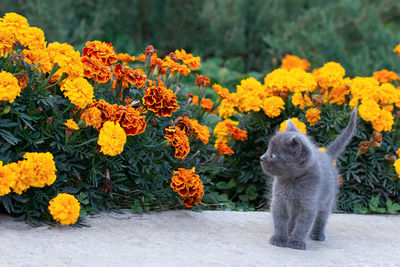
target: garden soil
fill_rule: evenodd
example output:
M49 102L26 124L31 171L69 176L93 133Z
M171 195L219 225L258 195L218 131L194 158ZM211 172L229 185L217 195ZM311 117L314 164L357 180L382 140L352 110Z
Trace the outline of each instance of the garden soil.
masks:
M6 215L0 215L0 266L162 266L335 266L400 266L400 216L356 215L332 214L327 229L327 240L322 242L309 241L308 250L304 251L276 247L269 244L268 240L273 232L272 215L267 212L243 212L209 211L202 212L182 211L153 212L139 215L124 211L124 213L104 213L83 219L90 227L43 226L34 228L23 222L16 222L13 218Z

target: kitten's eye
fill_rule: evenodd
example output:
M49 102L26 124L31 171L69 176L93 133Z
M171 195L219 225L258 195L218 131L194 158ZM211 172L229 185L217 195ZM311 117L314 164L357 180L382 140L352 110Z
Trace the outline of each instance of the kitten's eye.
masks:
M270 157L274 159L277 157L276 154L272 154L274 153L270 154Z

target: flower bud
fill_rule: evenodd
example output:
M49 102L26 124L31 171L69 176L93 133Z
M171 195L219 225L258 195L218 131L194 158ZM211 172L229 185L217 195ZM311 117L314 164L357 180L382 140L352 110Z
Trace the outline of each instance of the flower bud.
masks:
M38 112L36 113L40 113L43 112L43 108L39 106L36 110Z
M47 119L47 123L50 124L54 123L53 122L53 117L48 117Z
M363 154L368 152L370 147L370 141L363 141L359 143L358 146L358 150L360 154Z

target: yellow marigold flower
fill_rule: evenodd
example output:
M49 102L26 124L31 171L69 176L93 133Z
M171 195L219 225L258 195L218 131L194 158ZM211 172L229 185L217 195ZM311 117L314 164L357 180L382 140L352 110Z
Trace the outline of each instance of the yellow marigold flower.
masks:
M381 105L387 105L395 103L399 103L400 95L400 90L396 89L391 83L384 83L379 86L379 90L378 97Z
M13 50L14 38L14 32L10 28L2 26L0 22L0 57L7 57L8 53L12 51Z
M21 52L24 58L24 59L27 63L31 65L36 66L38 71L44 73L44 74L48 73L52 70L53 66L53 64L51 60L48 52L47 49L26 49Z
M86 126L92 126L97 130L99 130L102 125L103 121L102 120L102 113L98 108L94 107L91 107L87 109L81 114L81 119L85 121Z
M310 67L310 63L306 60L293 55L287 54L282 60L281 64L281 68L289 70L295 68L299 68L305 70L303 71L308 71Z
M265 98L261 107L266 115L271 118L273 118L278 116L281 114L282 110L285 110L284 104L285 106L285 104L282 98L277 96L273 96Z
M186 207L193 207L193 204L198 205L202 198L204 194L203 185L198 175L194 173L195 169L194 167L191 169L178 168L178 171L173 171L173 176L171 179L172 181L170 185L172 189L176 192L181 196Z
M35 187L43 187L47 185L50 185L54 183L56 179L56 172L57 170L55 164L53 155L49 152L43 153L38 153L34 152L30 153L28 152L23 155L26 160L22 161L20 166L23 171L30 175L30 186Z
M189 140L185 133L186 132L182 130L177 127L172 127L170 126L169 128L165 128L166 133L164 137L168 140L168 144L170 145L170 144L174 146L175 150L175 157L180 159L184 159L188 154L190 151Z
M18 79L15 77L10 73L5 71L1 71L3 72L0 72L0 101L8 101L11 103L13 103L16 97L21 95L20 94L21 90L22 90L18 83Z
M70 99L71 103L77 106L78 108L83 109L88 105L89 105L93 102L94 94L93 86L84 78L80 77L79 78L71 79L67 79L67 80L60 89L64 91L64 95Z
M318 84L322 89L327 90L328 88L337 87L343 82L343 79L345 74L345 70L339 63L333 62L329 62L324 64L324 66L318 69L313 71L313 75Z
M3 196L11 192L11 188L14 187L17 179L16 172L12 171L14 170L7 165L4 165L3 167L3 163L4 162L0 161L0 196Z
M398 175L399 179L400 177L400 159L397 159L394 163L395 170Z
M187 76L191 71L186 65L182 65L174 61L170 56L166 56L162 65L165 68L169 68L171 72L176 74L178 72L185 76Z
M27 47L31 49L45 49L46 47L47 42L45 41L45 37L44 32L40 28L34 27L28 27L21 30L16 33L16 38L19 43L23 46Z
M0 25L4 27L8 27L14 31L14 34L22 29L29 27L29 26L28 22L26 18L16 13L12 12L8 13L7 12L1 20L0 18Z
M399 80L399 78L397 74L395 72L386 70L387 69L384 69L379 71L373 72L373 77L381 83L391 83L391 82Z
M209 141L210 134L209 129L207 126L202 125L198 123L198 120L194 119L189 119L190 122L194 133L197 139L198 139L205 144L207 144Z
M358 109L358 110L360 117L366 121L376 121L378 118L381 110L379 106L375 101L369 100L363 100L361 104Z
M299 118L290 118L290 119L295 125L298 130L303 133L306 134L306 125L302 122L297 119ZM284 120L280 125L280 127L279 131L281 132L286 131L287 126L286 124L288 120Z
M74 130L79 130L79 127L76 123L76 122L71 119L68 119L65 123L64 125L69 129Z
M393 50L394 54L395 53L397 52L399 57L400 55L400 44L398 44Z
M218 140L220 141L215 143L223 142L224 143L228 143L229 139L229 132L228 125L230 125L234 126L239 124L239 122L228 119L223 120L225 121L218 122L213 131L213 133L216 137L217 141Z
M301 92L297 92L292 95L292 104L296 106L299 106L300 109L304 109L307 105L307 107L312 105L312 101L306 93L303 98L303 94Z
M66 225L75 224L79 217L80 213L80 204L78 200L72 195L64 193L59 193L57 196L49 201L49 206L48 208L54 220L62 224Z
M372 120L372 125L375 130L380 132L385 131L391 131L394 123L394 118L391 112L385 109L381 109L377 115L379 116L376 119Z
M127 136L125 132L118 122L116 123L110 121L106 121L101 129L99 134L98 145L101 146L101 152L106 155L114 156L122 153L127 139Z
M185 50L181 49L181 51L177 50L175 52L176 57L181 60L182 60L184 64L188 66L191 70L195 70L200 67L201 67L200 58L201 57L193 57L193 55L189 53L188 55Z
M82 64L79 51L75 51L73 47L66 43L61 43L56 42L48 44L47 50L49 54L50 60L53 64L57 63L60 67L53 76L51 80L56 80L60 79L63 73L67 74L69 79L72 79L82 77L84 73L83 64Z
M237 113L235 109L236 104L229 99L223 99L220 104L219 108L218 109L218 113L221 118L225 118L230 117Z
M312 108L311 108L306 111L306 116L307 120L310 124L312 126L316 124L320 119L320 113L321 113L318 109Z
M237 85L236 96L238 98L237 102L239 111L242 112L259 111L262 104L263 98L265 98L263 87L261 83L252 77L250 77L241 81L240 85Z
M341 105L345 103L346 101L346 97L350 92L349 88L346 83L346 81L349 81L349 78L345 78L342 84L339 85L335 87L333 87L329 93L329 102L331 103L335 103L339 105ZM327 94L328 92L329 91L324 92ZM325 99L326 101L326 96Z
M372 100L376 102L379 100L379 82L375 79L371 77L356 77L348 81L348 83L350 87L350 92L352 96L352 100L351 100L350 105L353 109L354 108L358 105L358 101L361 100Z
M400 147L396 152L397 156L400 157Z

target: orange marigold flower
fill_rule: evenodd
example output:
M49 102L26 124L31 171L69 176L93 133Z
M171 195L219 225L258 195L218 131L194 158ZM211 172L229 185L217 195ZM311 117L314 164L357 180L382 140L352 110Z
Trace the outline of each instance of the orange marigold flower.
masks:
M64 193L60 193L54 198L49 201L49 206L48 208L54 220L62 224L66 225L75 224L79 217L80 213L80 204L78 200L72 195Z
M85 121L86 126L92 126L97 130L99 130L101 127L103 122L102 119L102 112L96 107L89 107L91 108L87 108L81 115L81 119Z
M224 143L228 143L228 142L231 138L232 137L236 139L237 140L245 140L247 137L247 132L235 126L239 124L239 122L230 120L231 119L225 119L224 121L218 122L213 131L213 132L216 137L215 145L221 142Z
M226 88L222 88L222 86L218 84L214 84L213 86L212 84L212 87L220 97L224 99L229 97L230 95L230 91Z
M85 77L94 79L94 81L101 83L105 83L109 81L110 80L112 76L112 72L111 72L109 67L105 65L104 64L101 59L96 58L82 57L82 62L84 66L84 73Z
M116 62L117 61L117 57L115 54L113 46L111 43L107 43L99 41L88 41L83 49L82 54L83 57L94 58L100 59L105 66L110 66Z
M394 163L394 165L393 165L395 168L396 174L397 172L399 179L400 177L400 159L397 159Z
M152 46L154 45L149 45L145 48L144 53L144 54L146 57L150 55L151 56L157 56L157 52L159 52Z
M400 157L400 148L398 148L396 152L397 156Z
M310 124L312 126L316 124L320 119L320 113L321 113L318 109L312 108L311 108L306 111L306 116L307 120Z
M169 128L165 128L166 133L164 137L168 140L168 144L172 144L174 146L175 150L175 157L180 159L184 159L188 154L190 151L189 141L187 136L186 136L185 132L177 127L172 127L170 126Z
M101 129L99 134L98 145L101 146L101 152L106 155L114 156L119 154L123 152L124 146L126 142L127 137L125 132L118 122L115 123L111 121L106 121Z
M286 54L281 63L281 68L289 70L294 68L298 68L308 71L310 67L310 63L306 60L293 55L287 54Z
M178 73L178 72L183 75L186 76L190 73L190 69L185 65L182 65L172 60L170 56L166 56L162 65L163 67L168 68L169 68L172 73Z
M14 30L14 32L16 32L24 28L30 27L26 18L16 13L12 12L9 13L6 13L2 19L0 19L0 20L2 26L6 26Z
M187 207L193 207L193 204L198 205L202 198L204 194L203 185L198 175L193 172L195 172L195 168L190 169L178 168L178 171L173 171L173 176L171 179L172 181L170 185L172 189L176 192L182 197L184 205Z
M222 155L230 155L234 154L234 152L226 143L220 142L221 143L217 143L216 146L217 149L219 154Z
M395 81L399 80L399 78L397 74L395 72L386 70L387 69L384 69L379 71L373 72L373 77L381 83L392 83L390 82Z
M209 141L210 134L209 129L207 126L201 125L197 122L199 121L194 119L189 119L191 123L192 128L196 138L198 139L205 144L207 144Z
M151 59L150 70L150 72L155 72L155 75L159 75L166 76L166 74L167 68L163 66L163 61L162 59L155 56L154 55Z
M1 71L3 72L0 72L0 101L8 101L11 103L13 103L16 97L21 95L20 94L22 89L18 83L18 79L11 74L11 73L5 71Z
M181 49L181 51L177 50L175 52L176 57L181 60L182 60L185 65L190 66L188 67L192 70L195 70L200 67L201 67L200 61L200 57L193 57L193 55L191 54L187 54L185 50Z
M44 32L40 28L34 27L28 27L16 32L16 37L18 42L23 46L27 47L31 49L45 49L46 47L47 42L45 41L45 37Z
M345 74L345 70L339 63L333 62L329 62L324 64L324 66L318 69L314 70L312 74L320 87L322 89L325 91L329 88L336 87L340 86L343 82L343 79Z
M290 119L295 125L298 130L303 133L306 134L306 125L297 118L290 118ZM284 120L280 125L280 127L279 131L281 132L286 131L287 127L287 124L286 124L288 120Z
M4 165L3 167L3 163L4 162L0 161L0 196L3 196L11 192L11 188L14 187L17 180L16 172L8 165Z
M380 113L380 109L381 110L379 106L375 101L371 100L363 100L361 104L358 109L358 114L359 112L360 117L366 121L374 121L378 119Z
M137 110L129 105L125 106L119 106L119 108L116 112L115 119L116 120L120 123L125 132L127 136L134 136L144 132L146 127L146 125L145 116L141 116L141 113Z
M204 97L201 101L201 107L207 111L208 112L210 112L211 111L214 104L214 103L211 99L205 98ZM192 101L193 104L196 105L198 104L199 98L198 96L193 96Z
M68 119L64 124L68 129L75 130L79 130L79 127L76 122L71 119Z
M195 85L199 87L206 87L210 85L210 79L202 75L198 75L196 72L196 76Z
M129 84L131 84L139 88L143 87L146 83L147 77L142 69L138 69L134 70L128 66L124 66L122 67L119 63L115 66L114 71L115 79L113 83L112 87L115 88L117 81L122 81L122 89L124 89L129 88Z
M292 104L296 106L299 106L300 109L304 109L306 106L310 106L312 105L312 101L311 100L307 94L304 94L304 98L303 95L301 92L297 92L292 95Z
M115 115L118 109L118 105L116 104L110 105L112 104L107 103L104 99L100 99L99 101L94 101L92 105L89 107L95 107L100 110L101 114L102 123L106 122L107 121L115 121Z
M400 55L400 44L398 44L393 50L394 54L395 53L397 52L399 57Z
M180 118L176 124L176 128L177 126L179 129L184 131L187 135L191 135L193 132L192 121L186 116L184 116Z
M117 57L116 55L118 61L122 62L124 65L130 63L128 62L132 62L135 61L135 57L128 55L130 54L124 53L119 53L118 55L117 53Z
M160 80L158 80L158 86L154 85L145 89L145 94L143 98L143 104L147 106L148 109L154 112L156 116L160 117L167 116L171 116L173 112L174 112L179 108L177 101L176 95L174 94L172 90L166 88L165 84Z
M7 27L1 26L1 23L0 25L0 57L7 57L8 53L12 51L13 50L14 38L14 34L13 30Z
M232 135L234 139L243 141L247 139L247 131L243 130L239 129L241 128L236 127L231 124L227 124L227 128L229 133Z
M29 64L37 67L37 71L45 74L50 72L52 70L53 66L53 62L51 61L49 53L47 49L26 49L22 51L23 59Z

